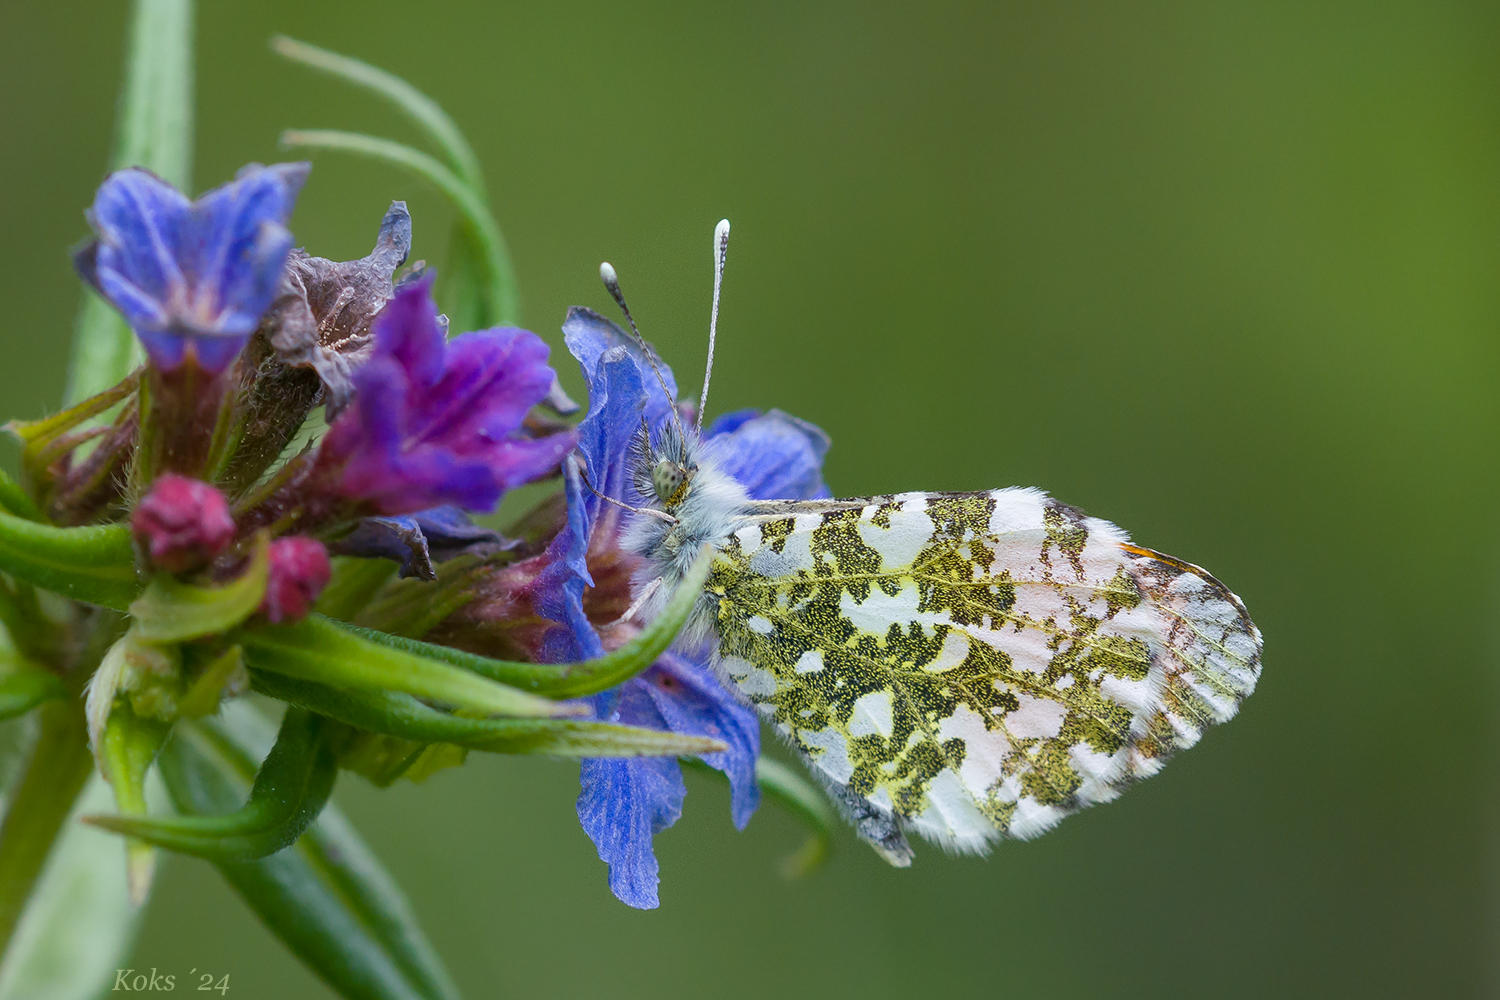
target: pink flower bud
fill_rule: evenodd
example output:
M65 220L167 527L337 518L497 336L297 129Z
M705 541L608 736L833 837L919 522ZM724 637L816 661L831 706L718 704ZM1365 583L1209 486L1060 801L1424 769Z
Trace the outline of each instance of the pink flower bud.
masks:
M136 541L156 567L171 572L184 572L202 567L227 547L234 536L235 526L226 501L220 492L208 483L174 474L160 476L132 513L131 526Z
M260 608L270 622L295 621L306 616L315 600L330 580L331 568L326 550L320 542L305 536L289 536L272 541L269 550L269 576L266 592Z

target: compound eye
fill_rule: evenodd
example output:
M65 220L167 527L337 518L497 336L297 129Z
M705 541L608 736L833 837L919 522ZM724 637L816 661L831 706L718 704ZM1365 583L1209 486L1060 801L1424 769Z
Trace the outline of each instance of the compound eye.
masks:
M665 503L679 490L686 478L684 471L681 467L674 463L664 459L660 461L653 467L652 476L653 487L659 499Z

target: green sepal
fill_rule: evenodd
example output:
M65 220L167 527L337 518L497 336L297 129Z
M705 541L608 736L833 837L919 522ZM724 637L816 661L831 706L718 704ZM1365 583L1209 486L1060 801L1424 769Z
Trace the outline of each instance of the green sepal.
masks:
M130 604L129 610L134 619L134 634L140 641L160 644L175 643L222 633L240 624L257 610L265 594L269 573L269 539L262 533L256 538L250 560L243 572L231 582L218 587L206 588L181 582L169 574L160 573L155 576L140 597Z
M369 691L396 691L487 714L515 716L546 716L578 714L583 707L563 704L515 689L431 657L382 644L322 616L313 615L298 623L242 629L235 638L244 647L247 664L252 668L348 690Z
M460 1000L459 994L417 922L401 890L335 807L331 803L293 848L250 862L215 863L224 877L269 930L341 996L363 1000ZM161 757L161 771L176 808L186 814L212 813L236 807L255 769L251 750L262 741L263 720L244 704L235 704L212 724L193 724L202 740L172 740Z
M59 677L34 664L21 660L12 654L7 654L2 657L9 660L8 669L0 675L0 721L17 717L25 714L46 701L64 697L67 693L65 684Z
M684 755L723 752L728 746L715 739L590 720L523 719L472 719L441 712L408 695L391 692L349 692L258 671L252 673L253 689L262 694L325 715L359 729L424 744L451 743L482 751L509 754L542 754L569 757L607 757Z
M762 756L756 760L756 780L764 797L776 802L808 827L810 835L803 845L782 860L780 873L788 879L800 878L820 867L831 854L834 830L838 825L834 811L826 797L809 782L783 763ZM727 776L697 758L684 758L681 763L687 767L727 781Z
M490 679L552 698L574 698L594 694L615 686L644 670L671 645L691 614L702 593L712 564L713 550L705 549L684 577L658 617L630 641L613 652L592 660L558 665L497 660L446 647L347 625L338 626L386 648L439 660Z
M140 591L130 533L124 525L103 525L62 528L37 523L0 511L0 569L39 587L79 600L119 610L125 610Z
M34 486L45 481L48 467L65 453L80 444L82 439L70 433L86 421L105 412L137 391L140 375L134 372L112 386L52 416L33 421L12 420L4 427L22 442L21 467L26 478Z
M334 756L322 736L324 718L294 707L286 712L276 743L259 769L247 801L239 809L224 815L153 818L129 815L83 817L86 822L163 848L216 861L245 861L274 854L295 842L326 804L338 772Z
M4 470L0 470L0 512L9 513L27 520L40 522L46 520L32 499L18 483Z
M137 716L128 705L116 705L107 721L103 735L100 758L114 794L117 809L126 817L146 817L145 782L147 774L171 729L168 723ZM127 887L131 902L138 905L148 897L155 866L155 850L148 842L132 837L126 840Z

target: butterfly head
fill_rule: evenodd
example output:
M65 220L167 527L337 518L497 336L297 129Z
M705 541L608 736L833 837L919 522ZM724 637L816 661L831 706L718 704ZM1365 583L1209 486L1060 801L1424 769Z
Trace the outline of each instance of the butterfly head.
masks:
M686 501L702 471L699 441L694 427L670 423L660 429L657 439L653 444L648 429L642 424L635 463L636 487L640 494L656 500L661 509L671 512Z

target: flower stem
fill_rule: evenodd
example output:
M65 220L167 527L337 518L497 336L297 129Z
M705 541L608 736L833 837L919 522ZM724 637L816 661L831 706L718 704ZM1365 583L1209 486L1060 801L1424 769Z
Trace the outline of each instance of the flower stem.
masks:
M80 700L66 699L47 703L40 708L40 732L0 827L0 956L4 952L54 844L93 767Z

